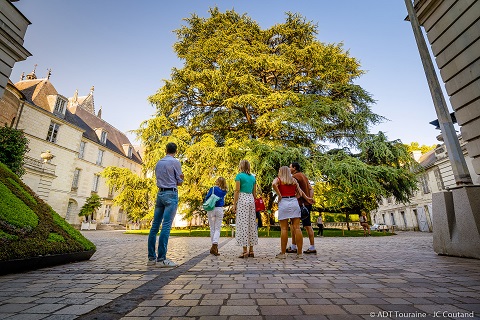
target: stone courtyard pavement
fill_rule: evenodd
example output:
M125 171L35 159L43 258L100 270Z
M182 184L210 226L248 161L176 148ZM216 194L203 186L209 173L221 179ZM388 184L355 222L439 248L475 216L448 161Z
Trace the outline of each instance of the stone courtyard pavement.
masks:
M403 232L390 237L344 238L315 238L319 254L305 256L304 260L293 260L293 255L282 261L273 258L279 251L279 239L259 239L259 245L255 247L255 258L237 259L240 250L233 238L221 238L220 257L209 255L209 239L171 237L168 257L180 265L175 269L165 269L145 266L147 237L140 235L127 235L117 231L90 231L82 233L97 245L97 251L89 261L53 267L25 273L0 276L0 319L202 319L232 320L237 319L332 319L480 319L480 260L438 256L432 251L432 234L416 232Z

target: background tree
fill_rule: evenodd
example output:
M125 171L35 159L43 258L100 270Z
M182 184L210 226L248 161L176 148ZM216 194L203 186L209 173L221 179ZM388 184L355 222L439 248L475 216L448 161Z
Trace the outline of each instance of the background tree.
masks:
M378 201L383 197L387 198L393 196L397 202L408 202L417 188L416 177L415 173L419 166L410 155L407 147L398 140L388 141L386 136L381 132L375 135L369 134L359 143L360 153L354 154L344 149L332 150L325 154L319 156L317 164L319 169L324 174L324 180L316 186L317 194L321 195L315 198L320 211L329 212L340 212L345 214L348 228L349 215L372 211L378 207Z
M122 208L131 221L137 222L149 216L152 220L153 216L153 211L156 199L157 190L155 180L152 178L146 178L140 177L128 169L127 168L107 167L101 174L106 180L107 185L115 190L117 194L114 199L114 203Z
M25 173L24 166L23 168L25 154L29 151L28 144L28 140L25 136L22 130L19 130L5 126L0 127L0 162L4 163L7 167L20 177Z
M425 145L421 145L417 142L411 142L410 144L406 144L406 146L409 152L411 153L414 151L421 151L422 154L424 154L430 151L435 149L438 146L436 145L429 146Z
M346 185L348 180L334 184L333 171L321 172L329 168L316 164L322 159L341 168L346 160L353 170L357 163L368 170L357 170L358 175L369 172L372 165L346 153L342 158L323 158L326 143L355 148L368 136L368 127L384 119L370 110L374 102L369 93L353 82L363 74L358 61L342 49L342 44L324 44L316 39L317 29L316 25L297 14L287 13L285 21L264 30L246 15L241 15L233 11L220 12L213 7L208 18L201 18L194 14L186 20L186 25L176 31L178 40L173 48L183 63L183 68L173 68L171 77L149 100L158 109L155 118L145 121L137 131L143 142L146 152L145 160L146 168L152 168L163 155L164 146L170 141L177 142L179 158L182 162L188 188L181 188L181 197L187 217L198 212L203 196L218 175L222 175L232 184L225 203L231 203L233 182L239 160L243 158L250 160L258 181L267 200L267 209L275 208L275 203L270 185L280 166L295 161L302 162L310 179L321 181L327 179L329 192L345 194L348 190L339 190L338 186ZM370 192L364 201L373 203ZM362 179L373 179L371 174ZM348 195L353 199L359 193ZM349 201L344 207L351 206Z
M101 198L95 193L94 193L89 197L87 198L85 203L81 208L79 214L79 216L85 216L87 221L89 216L90 216L90 221L94 220L94 215L97 209L101 207L102 206L101 202Z

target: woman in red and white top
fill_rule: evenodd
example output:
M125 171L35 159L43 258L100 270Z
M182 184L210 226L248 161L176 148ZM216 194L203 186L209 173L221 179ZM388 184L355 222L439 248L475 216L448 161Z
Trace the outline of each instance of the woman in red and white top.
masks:
M300 188L297 181L293 178L289 167L283 166L279 169L278 176L272 181L272 186L278 197L278 219L280 223L281 231L281 252L275 256L280 259L286 259L286 248L288 240L288 219L290 219L294 230L297 241L297 245L299 254L296 255L297 260L302 258L303 236L300 227L300 220L301 214L296 195L298 195L311 200Z

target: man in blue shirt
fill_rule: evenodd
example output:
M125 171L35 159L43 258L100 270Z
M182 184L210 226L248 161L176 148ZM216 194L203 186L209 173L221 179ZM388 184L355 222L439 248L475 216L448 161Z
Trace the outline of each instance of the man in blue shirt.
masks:
M178 195L177 186L182 185L184 177L179 160L174 157L177 151L177 145L171 142L166 145L166 156L157 162L155 169L156 182L158 189L153 222L149 233L148 242L148 260L147 265L155 265L159 267L174 267L177 265L174 262L166 258L167 248L171 228L178 206ZM155 255L156 237L161 224L163 226L159 236L158 253L159 254Z

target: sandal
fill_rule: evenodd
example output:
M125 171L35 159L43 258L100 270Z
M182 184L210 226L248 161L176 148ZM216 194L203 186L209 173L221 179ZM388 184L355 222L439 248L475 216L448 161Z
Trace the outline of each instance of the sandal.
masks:
M289 246L286 250L286 253L297 253L297 249L293 249L290 247Z
M313 250L309 249L304 251L303 252L303 253L308 254L317 254L317 253L316 249Z
M252 257L253 259L254 255L254 252L249 252L248 255L248 257Z
M240 258L244 259L248 258L249 254L246 252L243 253L239 256L237 257Z

